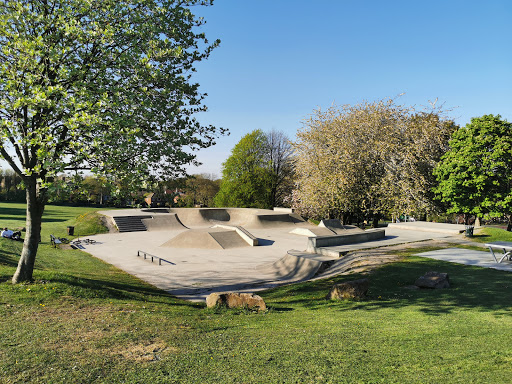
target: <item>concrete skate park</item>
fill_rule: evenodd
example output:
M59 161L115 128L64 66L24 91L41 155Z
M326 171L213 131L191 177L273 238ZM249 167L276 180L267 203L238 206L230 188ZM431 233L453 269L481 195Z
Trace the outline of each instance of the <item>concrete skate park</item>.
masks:
M351 251L454 236L464 231L464 226L413 223L415 227L391 226L386 228L363 230L353 226L343 226L338 220L324 220L318 226L308 223L298 215L285 210L263 210L244 208L175 208L169 209L131 209L100 211L113 225L114 232L88 237L97 241L93 244L82 243L84 251L180 298L195 301L202 300L212 292L253 292L295 282L331 276L342 272L347 262L343 256Z

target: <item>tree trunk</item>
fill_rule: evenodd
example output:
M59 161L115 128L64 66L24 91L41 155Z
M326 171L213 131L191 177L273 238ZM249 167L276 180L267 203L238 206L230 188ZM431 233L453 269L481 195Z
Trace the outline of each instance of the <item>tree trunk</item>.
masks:
M507 231L510 231L508 232L512 231L512 214L507 216L509 217L508 218Z
M36 176L31 176L24 179L26 190L27 209L26 218L26 230L23 248L17 269L12 279L14 284L26 281L32 281L34 265L37 252L41 237L41 227L42 217L46 201L46 190L39 188L37 181Z
M375 215L373 218L373 220L372 227L374 228L378 228L378 225L380 217L379 215Z

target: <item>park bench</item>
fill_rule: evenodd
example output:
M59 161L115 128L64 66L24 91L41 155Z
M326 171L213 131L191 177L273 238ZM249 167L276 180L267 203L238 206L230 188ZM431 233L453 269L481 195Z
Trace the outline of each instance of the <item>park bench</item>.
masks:
M63 243L61 241L60 239L55 237L55 236L51 234L50 237L52 246L56 247L55 248L59 245Z
M492 255L497 263L501 263L504 260L512 261L512 242L497 241L492 243L487 243L485 244L489 249ZM495 248L503 250L503 255L500 259L499 262L494 252L493 248Z

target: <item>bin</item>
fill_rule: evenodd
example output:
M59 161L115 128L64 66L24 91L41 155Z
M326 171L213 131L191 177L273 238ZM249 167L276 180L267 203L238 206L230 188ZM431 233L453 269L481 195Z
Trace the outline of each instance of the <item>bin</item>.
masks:
M67 229L67 234L71 236L74 235L74 226L68 226Z
M467 225L465 228L465 236L468 237L473 237L474 226L470 225Z

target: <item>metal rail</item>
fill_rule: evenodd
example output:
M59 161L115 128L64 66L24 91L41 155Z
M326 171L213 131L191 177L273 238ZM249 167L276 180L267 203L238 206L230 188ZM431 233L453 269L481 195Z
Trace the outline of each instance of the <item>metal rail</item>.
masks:
M145 260L150 257L152 262L156 259L158 260L158 264L161 265L162 265L162 261L168 263L172 265L177 265L167 260L154 255L152 255L144 251L138 250L137 253L137 257L143 256L144 260Z

